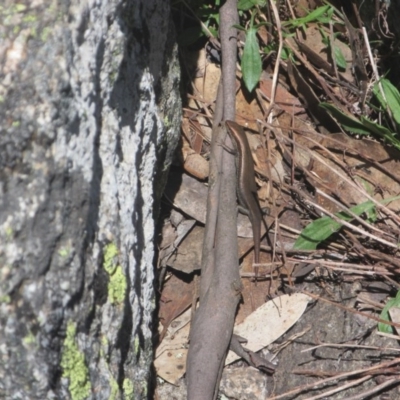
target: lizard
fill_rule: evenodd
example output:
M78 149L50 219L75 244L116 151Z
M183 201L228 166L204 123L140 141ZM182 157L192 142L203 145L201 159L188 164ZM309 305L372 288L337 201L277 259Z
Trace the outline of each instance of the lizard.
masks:
M254 165L249 144L243 128L235 122L226 120L225 122L228 132L234 143L237 153L237 194L239 205L239 210L248 216L252 226L254 246L254 263L259 265L260 250L262 213L257 198L257 189L255 179ZM258 267L255 267L255 276L257 280Z

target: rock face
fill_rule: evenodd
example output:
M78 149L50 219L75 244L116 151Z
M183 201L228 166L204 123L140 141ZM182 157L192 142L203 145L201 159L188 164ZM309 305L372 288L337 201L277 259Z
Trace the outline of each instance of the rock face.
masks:
M154 221L165 178L178 138L180 120L179 71L168 2L152 0L115 0L17 3L10 0L1 5L0 81L0 399L142 399L148 396L152 356L152 318L154 307L153 271L154 247Z

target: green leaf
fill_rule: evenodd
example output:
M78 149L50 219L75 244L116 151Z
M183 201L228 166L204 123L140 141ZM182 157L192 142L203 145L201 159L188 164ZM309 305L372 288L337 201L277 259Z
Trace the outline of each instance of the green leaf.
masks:
M325 103L321 103L319 106L327 110L333 118L335 118L338 123L341 124L344 129L353 133L358 134L367 135L374 134L379 136L399 150L400 150L400 140L388 129L383 126L372 121L362 116L360 117L360 121L344 113L331 104Z
M380 319L382 319L386 321L390 320L389 312L390 308L400 306L400 291L398 291L396 296L395 298L388 301L382 311L380 315ZM378 331L388 333L392 334L393 332L393 327L390 325L379 322L378 325Z
M237 6L238 10L246 11L256 6L263 6L266 4L266 0L239 0Z
M329 217L325 216L314 221L308 225L303 230L293 246L295 250L315 250L320 243L334 233L340 229L342 225L333 220Z
M366 127L373 133L379 136L380 136L386 141L395 147L399 150L400 150L400 142L391 131L381 125L374 122L362 116L360 117L362 124Z
M371 134L370 130L365 127L361 122L354 118L349 116L349 115L344 113L338 109L334 106L328 103L321 103L319 106L325 109L330 113L332 117L336 119L338 123L342 125L344 129L345 129L353 133L365 135L369 135Z
M346 69L347 65L347 63L343 54L340 48L339 47L334 45L329 37L325 34L324 30L320 28L319 30L321 34L322 38L322 42L328 47L329 51L331 51L333 45L333 55L335 59L336 65L341 69ZM333 39L335 40L337 36L337 34L333 34Z
M390 108L392 114L394 119L399 126L400 124L400 94L397 88L388 80L384 78L380 80L381 85L387 101L387 104L381 93L379 89L379 82L376 82L373 89L373 92L384 109Z
M324 216L312 222L303 229L292 248L299 250L315 250L318 245L334 233L340 230L343 225L328 216ZM358 216L365 212L369 220L373 219L377 215L373 212L375 209L375 204L369 200L360 204L350 208L351 212ZM351 221L355 217L343 211L334 214L339 218L347 222ZM380 201L381 204L385 204L400 199L400 196L396 196Z
M320 243L325 240L333 234L340 230L343 225L328 216L324 216L314 221L305 227L296 241L294 245L294 249L303 250L315 250ZM368 201L352 207L349 209L358 216L364 212L368 212L374 205L373 201ZM352 221L353 216L343 211L334 214L339 218L347 222Z
M233 27L239 30L244 31L245 31L245 28L238 24L234 24Z
M258 42L256 35L257 30L252 27L246 32L246 40L244 48L243 55L241 62L241 66L243 74L243 78L245 85L249 92L250 92L255 88L259 81L261 75L262 69L262 65Z
M271 26L271 23L267 22L261 22L257 24L253 27L257 29L258 29L263 26Z
M340 69L345 70L347 66L347 63L345 58L340 48L339 47L334 45L333 47L335 60L336 64Z
M281 55L281 59L283 60L287 60L292 57L292 53L291 49L288 48L284 46L285 47L282 47Z
M327 6L323 6L319 7L304 17L290 20L283 24L287 26L298 27L302 26L306 24L314 21L318 21L322 23L331 21L331 15L332 17L333 10L330 5L325 5ZM323 15L328 12L328 17L323 18ZM331 12L328 10L332 9L332 11Z
M218 30L210 26L209 28L208 26L208 29L211 34L214 38L217 38L218 36L218 32L219 34ZM203 34L207 37L208 37L208 33L203 29Z

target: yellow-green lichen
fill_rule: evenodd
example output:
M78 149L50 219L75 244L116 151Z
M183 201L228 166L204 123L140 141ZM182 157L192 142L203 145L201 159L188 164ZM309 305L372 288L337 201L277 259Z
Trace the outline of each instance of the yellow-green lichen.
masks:
M27 14L29 15L25 15L22 19L23 22L28 23L32 23L37 21L37 16L35 15L31 15Z
M124 400L134 400L134 388L133 384L130 380L126 378L123 382L123 386Z
M0 304L3 303L7 304L11 303L11 297L8 295L4 295L0 296Z
M6 233L7 240L11 240L13 238L14 234L13 228L11 226L7 226L5 229L5 233Z
M134 350L136 356L139 352L140 346L140 341L138 335L136 335L134 339Z
M109 342L106 336L104 334L101 338L101 342L102 346L107 347L108 347L109 343Z
M141 384L142 390L142 394L145 399L147 396L147 382L145 381L144 380Z
M109 275L113 274L116 268L117 262L116 264L115 260L118 255L118 250L115 244L111 243L107 245L106 245L104 249L104 262L103 266L106 271Z
M66 247L61 247L58 251L58 255L62 258L67 258L70 253L70 249Z
M110 276L110 280L108 286L108 297L111 303L116 304L122 303L125 299L126 287L127 287L126 278L122 271L122 267L118 266L115 271L113 275Z
M18 3L14 5L14 9L16 13L23 12L25 11L27 7L26 5L21 3Z
M163 119L164 126L167 128L170 128L171 126L171 122L168 117L168 115L166 115Z
M40 35L40 37L41 41L46 42L49 36L49 35L52 31L52 29L48 27L44 27Z
M22 340L24 345L29 346L27 345L35 344L36 342L36 338L30 330L29 332Z
M110 382L111 392L109 398L109 400L114 400L118 398L119 391L119 387L117 382L110 373Z
M64 341L64 345L61 362L61 366L63 370L63 377L68 378L69 380L69 389L72 400L83 400L90 396L91 388L91 384L88 376L89 372L85 362L84 354L80 351L75 341L76 327L74 323L69 322L67 326L66 337Z
M113 376L109 367L108 361L105 358L105 352L104 348L107 348L109 344L108 339L104 336L102 336L100 340L101 345L100 352L100 357L104 360L105 364L105 368L106 368L109 374L110 394L108 398L108 400L115 400L120 398L119 393L120 393L120 389L118 383Z
M108 291L108 297L109 301L113 304L118 304L124 302L127 285L126 278L124 274L121 266L119 266L117 262L118 250L115 244L111 243L106 246L104 250L104 262L103 266L109 276Z

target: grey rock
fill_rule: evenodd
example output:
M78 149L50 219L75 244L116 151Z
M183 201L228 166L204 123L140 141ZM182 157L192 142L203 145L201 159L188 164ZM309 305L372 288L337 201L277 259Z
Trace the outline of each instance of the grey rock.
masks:
M28 6L6 0L2 6L1 42L0 123L0 399L90 399L147 398L151 379L152 343L152 317L155 305L153 282L154 223L167 174L178 139L180 123L179 70L168 2L152 0L83 2L76 0L65 2L30 2Z

